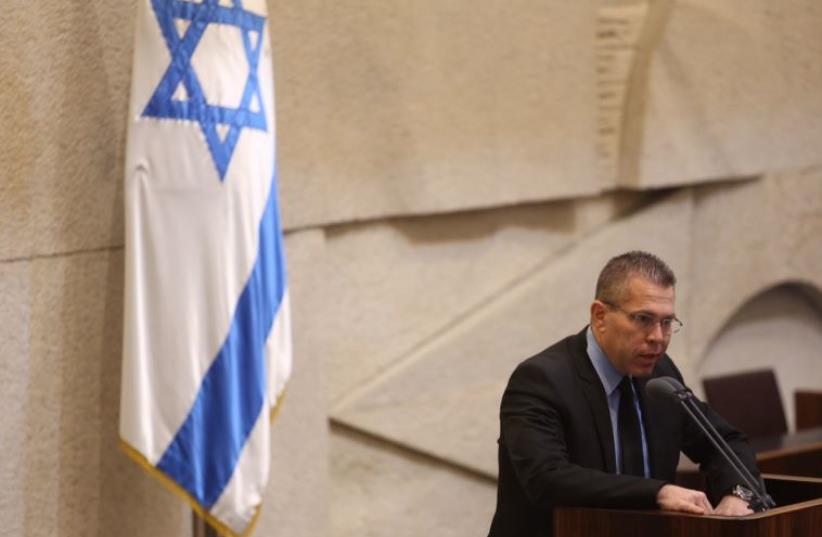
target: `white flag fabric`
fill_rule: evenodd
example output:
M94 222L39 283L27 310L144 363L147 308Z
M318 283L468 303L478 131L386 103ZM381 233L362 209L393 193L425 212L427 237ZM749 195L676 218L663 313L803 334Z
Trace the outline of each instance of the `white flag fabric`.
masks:
M126 248L125 306L120 434L124 451L192 503L193 507L224 536L249 534L259 510L268 477L271 415L281 398L291 370L291 344L283 242L277 202L273 78L265 0L141 0L137 16L125 176Z

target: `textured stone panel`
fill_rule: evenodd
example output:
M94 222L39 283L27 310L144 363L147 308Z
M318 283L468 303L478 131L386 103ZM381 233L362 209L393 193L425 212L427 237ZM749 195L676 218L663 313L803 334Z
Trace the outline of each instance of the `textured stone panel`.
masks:
M698 375L703 378L767 368L774 368L789 428L795 430L794 391L799 388L822 390L822 359L818 350L822 347L822 304L812 301L807 290L797 286L780 286L759 295L744 305L728 322L706 352L700 364Z
M606 185L616 182L623 142L623 134L628 112L632 108L628 101L636 90L637 82L632 79L632 74L638 70L638 66L646 64L647 51L641 49L639 42L651 17L647 14L658 4L641 1L637 2L604 2L597 15L597 31L596 38L597 58L596 63L598 107L598 135L597 148L601 169L600 173Z
M9 425L14 433L12 455L19 465L3 483L3 504L12 506L8 513L4 509L4 527L21 528L20 536L115 535L146 536L179 535L190 530L188 510L119 452L117 426L119 403L123 267L121 250L2 264L0 284L9 306L3 308L3 325L13 332L3 353L3 370L14 374L3 382L3 397L12 396L16 401L6 401L18 411L4 414L4 431Z
M458 537L487 534L494 511L496 496L495 484L422 457L364 437L337 430L331 436L332 516L332 537L412 537L425 536Z
M688 319L687 300L690 276L690 236L688 232L692 206L690 192L684 191L663 200L583 239L488 302L476 307L468 316L444 330L436 339L417 349L413 355L385 373L356 398L335 409L334 416L339 421L490 475L497 474L496 448L499 400L508 377L517 363L563 337L580 330L587 323L597 274L609 257L631 249L646 249L658 254L672 266L679 278L677 314ZM670 350L676 360L686 355L682 339L675 338Z
M654 51L650 69L643 121L638 174L633 178L639 187L689 183L727 177L750 175L803 167L821 163L822 129L822 52L822 5L814 0L791 0L780 2L765 0L687 0L673 3L662 40Z
M813 288L822 289L822 249L819 244L822 233L822 169L816 169L780 174L737 185L707 186L698 190L695 198L694 239L694 296L700 298L692 303L694 330L687 332L694 357L700 358L725 324L744 303L762 291L781 283L792 281L803 282Z
M31 380L29 356L29 324L30 312L28 263L0 263L0 321L0 408L4 409L0 433L0 483L4 484L0 489L0 518L3 522L3 530L9 535L25 535L25 502L19 487L25 479L26 409L26 396Z
M5 9L0 25L0 98L3 121L0 137L0 259L95 248L122 243L122 163L133 36L134 3L119 0L115 2L76 3L72 2L17 2Z
M326 357L331 369L332 402L337 403L356 394L364 385L471 312L537 269L559 250L645 196L628 195L596 198L574 202L559 202L515 208L475 212L421 219L407 219L333 228L326 231L326 243L321 262L295 267L295 272L308 272L314 285L305 295L312 304L310 351Z
M398 215L440 212L594 193L600 190L595 152L597 105L593 47L597 1L556 2L521 0L510 2L471 2L466 0L382 1L347 0L329 3L311 0L299 2L274 2L271 8L279 123L279 140L284 220L289 227Z

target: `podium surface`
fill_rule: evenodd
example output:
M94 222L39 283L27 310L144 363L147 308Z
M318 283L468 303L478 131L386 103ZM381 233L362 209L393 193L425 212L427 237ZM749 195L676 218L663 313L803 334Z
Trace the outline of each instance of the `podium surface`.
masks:
M751 446L756 454L757 465L763 473L784 474L811 477L822 477L822 426L775 437L751 439Z
M766 487L778 506L765 512L742 517L701 516L652 510L620 510L566 507L556 508L554 512L554 537L643 537L647 536L688 537L775 537L779 536L814 537L822 535L822 479L765 474Z

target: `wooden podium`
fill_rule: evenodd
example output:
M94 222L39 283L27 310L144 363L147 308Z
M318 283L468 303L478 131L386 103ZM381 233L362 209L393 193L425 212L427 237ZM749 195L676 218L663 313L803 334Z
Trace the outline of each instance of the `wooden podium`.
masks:
M778 506L766 512L737 518L692 515L658 511L620 510L566 507L554 509L554 537L758 537L814 537L822 535L822 479L765 474L766 487Z

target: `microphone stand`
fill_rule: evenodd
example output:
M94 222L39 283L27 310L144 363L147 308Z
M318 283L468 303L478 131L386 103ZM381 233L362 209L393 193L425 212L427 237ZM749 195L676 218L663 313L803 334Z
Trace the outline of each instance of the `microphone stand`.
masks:
M696 403L695 397L691 391L684 387L673 392L676 399L708 438L714 446L723 456L728 463L745 482L746 486L754 493L755 497L748 504L754 512L764 511L775 506L773 499L768 495L763 486L750 472L747 467L743 464L735 453L719 434Z

